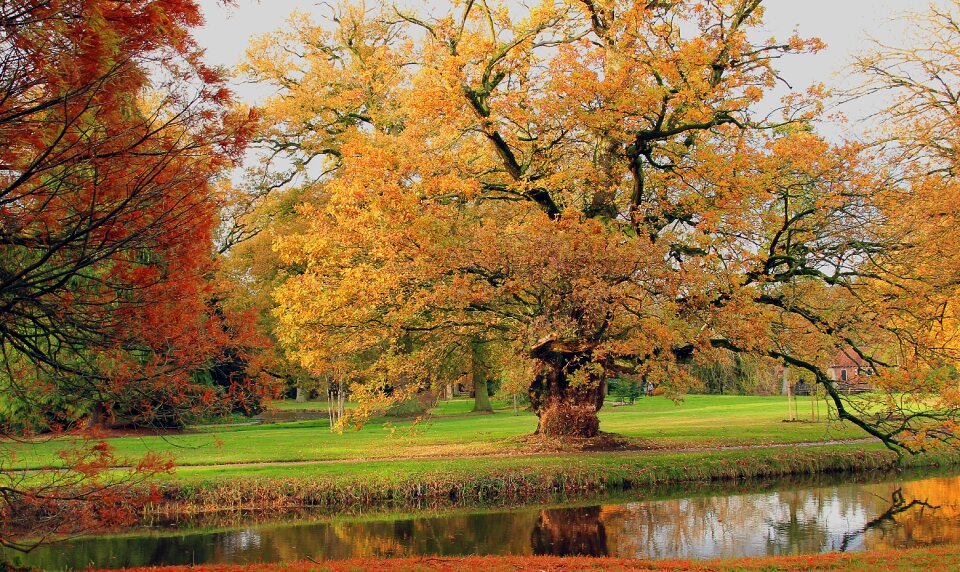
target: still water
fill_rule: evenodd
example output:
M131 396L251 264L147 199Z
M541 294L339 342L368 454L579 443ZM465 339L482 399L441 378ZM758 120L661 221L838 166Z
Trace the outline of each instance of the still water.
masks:
M671 498L636 500L602 500L587 506L559 506L397 517L335 518L296 523L243 524L227 529L180 530L154 529L122 536L83 538L38 550L20 561L48 570L176 564L273 562L310 559L319 560L374 556L532 554L701 559L914 547L960 542L960 476L946 476L876 476L857 483L841 482L841 477L826 477L800 482L711 485L673 493Z

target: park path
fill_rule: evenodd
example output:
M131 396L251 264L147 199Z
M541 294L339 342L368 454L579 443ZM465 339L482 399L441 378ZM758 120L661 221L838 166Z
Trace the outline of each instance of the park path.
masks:
M437 461L470 458L529 458L571 455L583 456L601 455L634 456L677 453L695 453L750 450L801 448L836 445L879 443L878 438L867 438L789 443L742 445L710 447L661 448L639 449L578 451L502 452L496 453L439 455L349 458L333 459L276 461L176 465L177 469L197 469L262 468L313 465L342 464L352 464L374 462L421 461ZM119 469L127 469L131 467L115 467Z

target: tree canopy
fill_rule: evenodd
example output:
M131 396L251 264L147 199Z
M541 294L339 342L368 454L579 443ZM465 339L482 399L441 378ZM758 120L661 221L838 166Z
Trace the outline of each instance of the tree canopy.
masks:
M906 176L918 163L917 152L890 165L891 147L859 141L830 142L815 130L826 95L820 88L770 104L780 57L819 50L817 39L758 40L764 8L759 0L662 2L572 1L539 3L523 13L492 3L458 2L438 19L391 8L372 10L343 4L327 24L313 24L302 14L252 47L246 71L254 79L276 86L280 93L265 106L264 146L284 169L273 170L282 185L313 189L318 199L299 207L305 230L278 237L274 245L284 261L303 269L277 289L280 340L303 366L321 372L333 355L374 355L356 374L355 392L368 404L425 389L437 364L472 339L496 339L536 365L528 390L543 434L595 436L607 375L632 376L676 393L683 390L691 357L722 350L771 357L806 371L826 386L841 415L897 448L921 449L930 437L951 440L957 394L939 373L957 357L920 331L933 327L938 296L947 299L954 269L916 262L937 257L947 225L930 224L931 209L953 209L929 171ZM876 399L853 403L830 383L826 367L839 348L854 347L878 374ZM930 121L927 108L909 110L918 122Z
M178 423L186 413L222 411L229 396L248 381L244 378L225 380L219 389L198 375L237 355L226 352L249 344L242 321L232 319L217 308L212 241L220 204L214 182L241 157L256 116L232 107L222 71L206 66L189 30L202 22L197 4L189 1L31 0L0 5L0 356L0 433L5 437L33 429L62 430L111 414L145 422ZM93 441L63 455L69 472L50 479L50 486L24 487L21 474L1 473L0 543L11 542L7 530L40 515L33 536L75 531L93 523L119 518L136 508L120 481L98 479L114 460L108 446ZM169 465L150 458L133 470L133 481Z

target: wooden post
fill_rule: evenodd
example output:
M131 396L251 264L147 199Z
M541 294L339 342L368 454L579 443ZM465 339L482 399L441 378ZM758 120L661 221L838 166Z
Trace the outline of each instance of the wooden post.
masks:
M811 421L814 421L816 413L815 412L816 403L815 398L815 388L816 386L815 383L810 386L811 406Z
M793 389L792 385L790 382L789 368L784 365L783 374L783 385L786 387L788 399L788 409L791 422L795 419L794 412Z
M815 383L814 387L816 392L817 398L817 404L816 408L817 418L817 422L821 422L821 410L819 402L819 385Z
M792 384L788 386L788 405L789 417L790 421L795 421L795 404Z

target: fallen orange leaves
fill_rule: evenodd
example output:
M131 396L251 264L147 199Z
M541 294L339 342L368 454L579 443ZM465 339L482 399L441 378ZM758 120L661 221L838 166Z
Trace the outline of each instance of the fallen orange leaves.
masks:
M345 572L375 571L386 572L402 571L461 572L467 570L480 570L496 572L537 571L574 571L589 570L727 572L738 571L895 571L920 570L932 572L960 569L960 546L897 551L882 551L862 553L834 553L779 557L753 558L719 561L666 560L659 561L607 558L536 556L480 557L428 557L393 559L359 559L336 562L302 562L274 564L180 566L128 569L124 572L273 572L290 571Z

